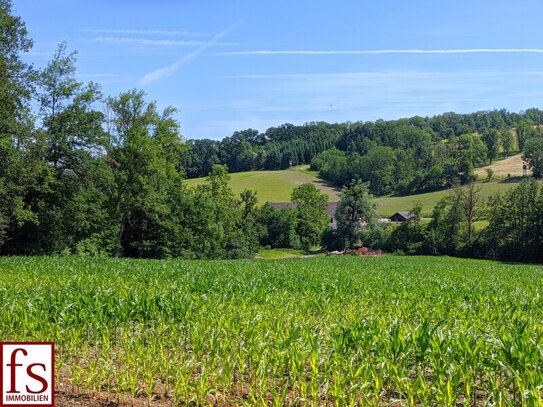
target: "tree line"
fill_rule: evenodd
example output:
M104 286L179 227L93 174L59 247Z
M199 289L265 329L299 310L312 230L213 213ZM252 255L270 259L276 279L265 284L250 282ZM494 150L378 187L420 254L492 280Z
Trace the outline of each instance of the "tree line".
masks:
M188 177L206 176L213 164L225 164L231 172L264 169L269 170L282 169L302 164L310 164L312 169L319 172L321 177L340 187L354 179L360 179L369 182L371 192L376 195L418 193L449 187L457 183L466 184L474 179L474 169L490 163L501 155L508 156L517 151L524 152L537 178L542 175L541 140L543 136L539 127L543 122L543 110L529 109L521 113L511 113L504 110L487 111L468 114L448 113L432 117L422 117L385 121L332 124L320 122L296 126L289 124L271 128L262 133L252 129L236 132L220 141L207 139L188 140L188 148L183 154L183 161Z
M99 84L78 82L76 74L76 54L61 43L50 62L41 70L24 63L20 55L33 47L23 21L12 13L10 0L0 0L0 255L74 254L140 257L227 258L253 257L260 246L309 249L321 245L327 248L352 248L363 245L408 253L430 253L483 256L508 257L509 248L532 257L541 252L541 188L536 184L522 184L518 192L495 198L489 224L481 238L473 225L480 211L459 211L461 195L437 206L430 226L409 223L399 228L384 228L377 221L371 194L470 182L469 169L494 157L497 142L507 151L507 128L514 127L535 175L541 175L543 139L536 126L543 122L543 112L533 108L521 114L496 111L463 115L447 114L434 117L352 124L309 123L303 126L283 125L260 133L253 130L240 131L222 141L200 140L183 141L173 107L159 110L156 103L147 101L143 91L131 90L114 97L102 95ZM296 208L281 211L268 204L258 208L256 193L246 190L237 197L228 186L228 171L283 168L308 162L336 184L349 184L343 191L336 216L339 228L330 229L326 197L312 184L299 185L291 195ZM192 190L182 182L187 176L208 175L206 183Z
M352 251L362 247L409 255L441 255L522 261L543 262L543 184L533 179L523 181L503 194L497 194L486 200L481 197L481 186L473 181L465 186L455 185L434 207L431 220L421 219L421 206L412 207L407 221L400 224L385 222L378 217L376 200L369 190L369 183L355 180L342 189L335 214L336 228L331 228L326 213L326 196L309 184L304 189L304 201L311 209L310 216L301 215L300 207L283 209L278 209L269 204L260 209L258 216L264 230L259 244L277 248L307 248L311 245L319 245L327 251ZM298 234L300 230L305 231L304 242L300 241ZM292 198L300 197L299 191Z
M156 103L147 101L143 91L131 90L114 97L103 96L99 84L78 82L76 74L76 53L68 50L65 43L60 44L50 62L40 70L23 62L20 55L32 48L24 22L12 13L10 0L0 0L0 221L0 255L66 254L158 258L171 257L194 258L253 258L261 243L273 238L273 226L266 223L265 210L258 210L255 192L245 190L237 197L229 187L226 165L212 164L206 169L207 181L191 190L182 183L187 174L186 157L192 146L182 139L174 108L158 109ZM298 205L292 220L293 229L288 231L291 246L307 249L319 244L321 231L328 223L328 215L320 210L327 201L313 185L302 185L294 190L292 198ZM317 152L329 147L315 136Z

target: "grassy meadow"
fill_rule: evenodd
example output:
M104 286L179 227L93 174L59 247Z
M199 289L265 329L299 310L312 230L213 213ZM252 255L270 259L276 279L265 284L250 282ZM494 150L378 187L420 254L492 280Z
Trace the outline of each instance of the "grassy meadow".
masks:
M483 405L541 405L543 401L543 267L451 258L385 256L374 258L318 258L304 259L217 261L159 261L77 258L2 258L0 262L0 334L3 340L55 341L58 386L68 391L104 397L123 405L261 405Z
M285 170L271 171L253 171L230 174L230 186L236 195L245 189L256 190L260 205L266 202L289 202L292 189L297 186L309 182L314 183L320 188L322 192L327 194L331 202L339 201L339 190L332 187L324 181L319 179L316 172L309 171L306 165ZM423 207L423 216L430 217L435 204L447 194L447 190L404 196L386 196L377 198L379 216L388 217L398 211L407 211L411 209L419 202ZM503 182L482 183L482 197L486 198L498 192L504 192L516 184ZM185 183L191 188L204 182L205 178L187 179ZM499 165L499 160L495 165Z
M317 177L317 173L309 170L307 166L300 166L284 170L268 171L250 171L230 174L230 186L237 195L245 189L257 191L259 203L262 204L268 201L273 202L289 202L292 191L296 186L306 183L314 183L324 193L328 195L329 201L334 202L339 200L339 191L329 185L324 181ZM194 187L205 182L205 178L198 178L188 179L184 182L190 187Z
M399 196L388 196L376 198L378 205L378 211L381 216L388 217L398 211L407 211L411 209L419 202L422 206L422 215L430 218L434 206L444 197L448 195L448 190L437 191L413 195ZM512 187L518 185L517 183L495 182L489 182L487 183L481 183L481 197L486 199L497 193L502 193L508 190Z

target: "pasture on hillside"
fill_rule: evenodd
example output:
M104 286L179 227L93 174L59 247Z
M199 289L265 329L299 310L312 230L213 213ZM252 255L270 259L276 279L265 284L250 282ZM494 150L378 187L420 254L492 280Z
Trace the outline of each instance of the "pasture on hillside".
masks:
M229 185L237 195L245 189L256 190L258 199L260 205L268 201L273 202L289 202L293 188L304 183L314 183L323 193L327 194L330 202L335 202L339 200L339 190L334 188L318 177L316 172L309 171L306 165L285 170L269 171L252 171L229 174L230 178ZM433 208L438 201L447 195L447 190L438 191L406 196L385 196L377 198L379 216L388 217L399 211L408 211L420 202L423 208L422 215L427 217L431 216ZM499 192L504 192L516 184L505 182L490 182L481 184L482 188L481 196L485 198ZM205 178L185 179L186 186L193 187L205 183Z
M295 187L305 183L314 183L323 193L327 194L329 201L334 202L339 200L339 191L329 185L324 181L317 177L317 173L309 170L307 166L300 166L284 170L268 171L253 171L234 173L229 174L230 178L229 185L235 194L239 194L245 189L249 189L257 192L259 203L262 204L266 202L289 202L292 191ZM185 180L186 186L193 187L205 183L206 177L189 179Z
M426 217L431 217L433 208L436 204L450 192L446 189L443 190L419 194L402 196L388 196L376 198L378 205L378 212L381 216L388 217L399 211L408 211L418 204L422 204L422 215ZM488 183L481 183L481 197L487 199L491 196L496 194L505 192L519 183L513 182L490 182Z
M201 261L70 258L2 258L0 262L0 333L2 340L55 341L58 390L71 395L90 394L94 402L112 400L121 405L259 405L389 405L395 402L405 405L541 405L543 401L543 268L538 266L446 258L385 256L373 258L352 257L273 260Z

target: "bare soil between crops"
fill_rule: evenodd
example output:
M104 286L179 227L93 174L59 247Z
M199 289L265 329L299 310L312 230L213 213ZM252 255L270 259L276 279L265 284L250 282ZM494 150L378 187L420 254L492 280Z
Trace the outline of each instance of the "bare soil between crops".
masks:
M124 396L118 397L114 394L78 394L75 392L71 392L57 391L55 394L55 407L124 407L128 406L135 407L154 406L158 407L173 406L173 402L170 400L154 400L150 402L148 399L140 398L133 398L129 396ZM182 406L191 404L186 404L180 403Z

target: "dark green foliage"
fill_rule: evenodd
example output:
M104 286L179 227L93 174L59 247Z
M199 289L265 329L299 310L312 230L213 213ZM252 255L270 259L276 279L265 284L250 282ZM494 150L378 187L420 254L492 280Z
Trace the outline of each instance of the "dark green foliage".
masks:
M505 156L509 156L514 149L515 147L515 140L512 133L510 129L504 129L500 134L500 143L505 155Z
M311 246L318 245L323 232L329 224L329 217L326 211L327 207L327 195L322 193L313 183L307 183L294 188L290 199L297 205L295 212L296 214L296 232L299 237L301 249L310 250Z
M20 18L12 14L12 2L8 0L0 0L0 246L11 238L13 231L18 229L22 224L36 221L36 215L27 203L25 198L27 194L32 193L34 188L41 189L36 178L42 176L46 180L48 175L43 173L43 167L35 163L35 155L40 153L32 148L30 140L32 131L28 105L32 92L32 70L21 58L20 54L29 51L32 45L32 40L28 39L26 27Z
M144 93L135 89L105 100L96 84L76 81L76 56L63 42L45 68L36 72L20 58L32 46L21 18L13 15L10 0L0 0L0 254L66 254L144 257L230 258L253 257L260 244L273 247L300 247L306 250L323 240L327 248L383 247L407 253L431 253L481 256L542 261L543 194L538 183L526 183L491 201L490 225L481 231L474 225L486 213L473 180L473 168L497 158L500 145L507 156L515 147L511 128L517 135L518 145L537 179L543 176L543 111L531 108L520 114L499 110L462 115L449 113L429 118L415 117L401 120L332 124L314 122L299 126L286 124L261 132L251 129L237 132L221 141L203 140L183 141L173 107L159 111L155 102L146 102ZM292 192L295 208L280 211L268 205L256 210L257 196L249 190L236 197L228 185L227 170L278 169L308 163L324 178L340 187L354 180L343 192L337 211L338 230L328 230L327 197L312 184L301 185ZM435 209L430 225L424 227L417 218L385 234L377 222L373 194L408 193L448 187L463 183L467 188L455 188ZM207 183L189 191L181 181L186 176L209 175ZM39 101L39 122L31 113L30 98Z
M319 171L319 175L323 178L330 181L335 185L343 185L347 182L349 174L349 167L347 164L347 155L343 152L336 148L332 148L321 153L314 158L311 162L311 170Z
M450 194L435 206L430 224L423 227L417 219L412 219L389 232L384 246L386 250L403 252L407 254L440 254L528 261L543 262L543 189L540 183L532 180L526 181L511 189L504 195L496 195L487 203L480 198L480 188L474 183L462 188L458 187L451 190ZM476 222L484 218L488 219L489 224L486 228L476 227Z
M179 135L179 124L174 118L175 109L169 107L159 113L155 103L147 103L143 92L133 90L107 100L107 119L103 112L103 98L97 85L79 83L75 78L76 53L68 53L64 42L59 47L50 63L33 77L34 82L20 82L30 89L31 85L37 89L42 122L37 130L28 115L23 115L27 95L21 90L1 113L5 115L0 143L0 254L54 254L113 255L160 258L175 256L194 258L226 258L253 257L258 247L259 230L255 211L256 195L246 190L239 200L229 188L226 168L213 165L213 156L199 167L211 169L208 183L193 191L186 190L181 182L185 173L183 157L188 148ZM19 20L8 17L9 3L2 2L2 23L13 24L3 34L23 51L28 45L22 37L16 41L11 31L24 37L24 27ZM2 67L27 69L6 50L0 57ZM16 90L16 83L11 83L11 91Z
M513 259L525 261L529 260L543 262L543 189L541 185L532 180L521 183L518 187L510 190L504 195L495 196L490 203L492 209L489 214L490 225L484 232L484 248L488 257Z
M434 208L431 221L428 225L427 230L427 236L428 240L426 246L431 253L442 254L454 255L472 253L472 246L479 243L480 233L476 233L474 224L481 219L485 213L486 204L480 196L480 186L473 182L464 187L456 187L451 189L448 195L439 202Z
M420 213L422 208L421 206L417 206L410 211L414 216L399 226L391 226L387 232L388 232L384 246L385 250L392 252L399 252L410 255L423 254L427 254L429 251L427 243L428 242L426 230L421 223Z
M206 175L209 161L224 163L232 172L259 169L282 169L301 164L311 164L311 169L319 171L321 177L340 188L355 178L370 182L370 192L379 195L392 193L409 194L453 186L457 183L466 184L474 180L473 169L484 165L498 156L500 145L507 156L515 147L511 129L515 127L518 140L519 148L523 149L525 141L534 131L533 125L543 124L543 112L537 109L529 109L520 114L500 110L480 112L464 115L449 113L429 118L415 117L390 121L360 122L339 124L309 123L302 126L287 124L272 128L263 133L251 130L237 132L219 142L208 140L191 141L192 150L187 153L186 163L190 177Z
M363 245L372 247L379 246L381 237L380 228L377 223L376 203L369 191L368 184L360 181L354 181L348 186L342 189L340 199L336 211L337 229L324 236L323 243L330 249L349 249L358 247Z
M539 179L543 177L543 132L539 129L533 132L525 142L524 150L523 159L526 160L532 171L535 178Z
M228 177L225 166L214 165L210 173L207 183L196 188L189 202L190 206L179 212L184 216L184 229L189 236L182 236L181 246L186 253L190 253L189 257L198 258L229 258L252 257L258 248L258 230L256 226L255 197L252 193L244 192L241 201L237 199L228 186Z
M300 239L296 231L297 220L296 211L293 209L278 209L274 207L269 203L266 203L260 210L258 214L258 221L264 228L260 242L262 246L274 248L300 248Z
M220 141L203 139L201 140L189 140L187 149L182 152L181 156L181 160L186 172L187 177L191 178L209 174L213 165L220 163L219 154Z
M487 148L487 154L490 161L492 164L492 160L498 157L500 141L500 131L494 128L489 129L482 133L482 138Z

